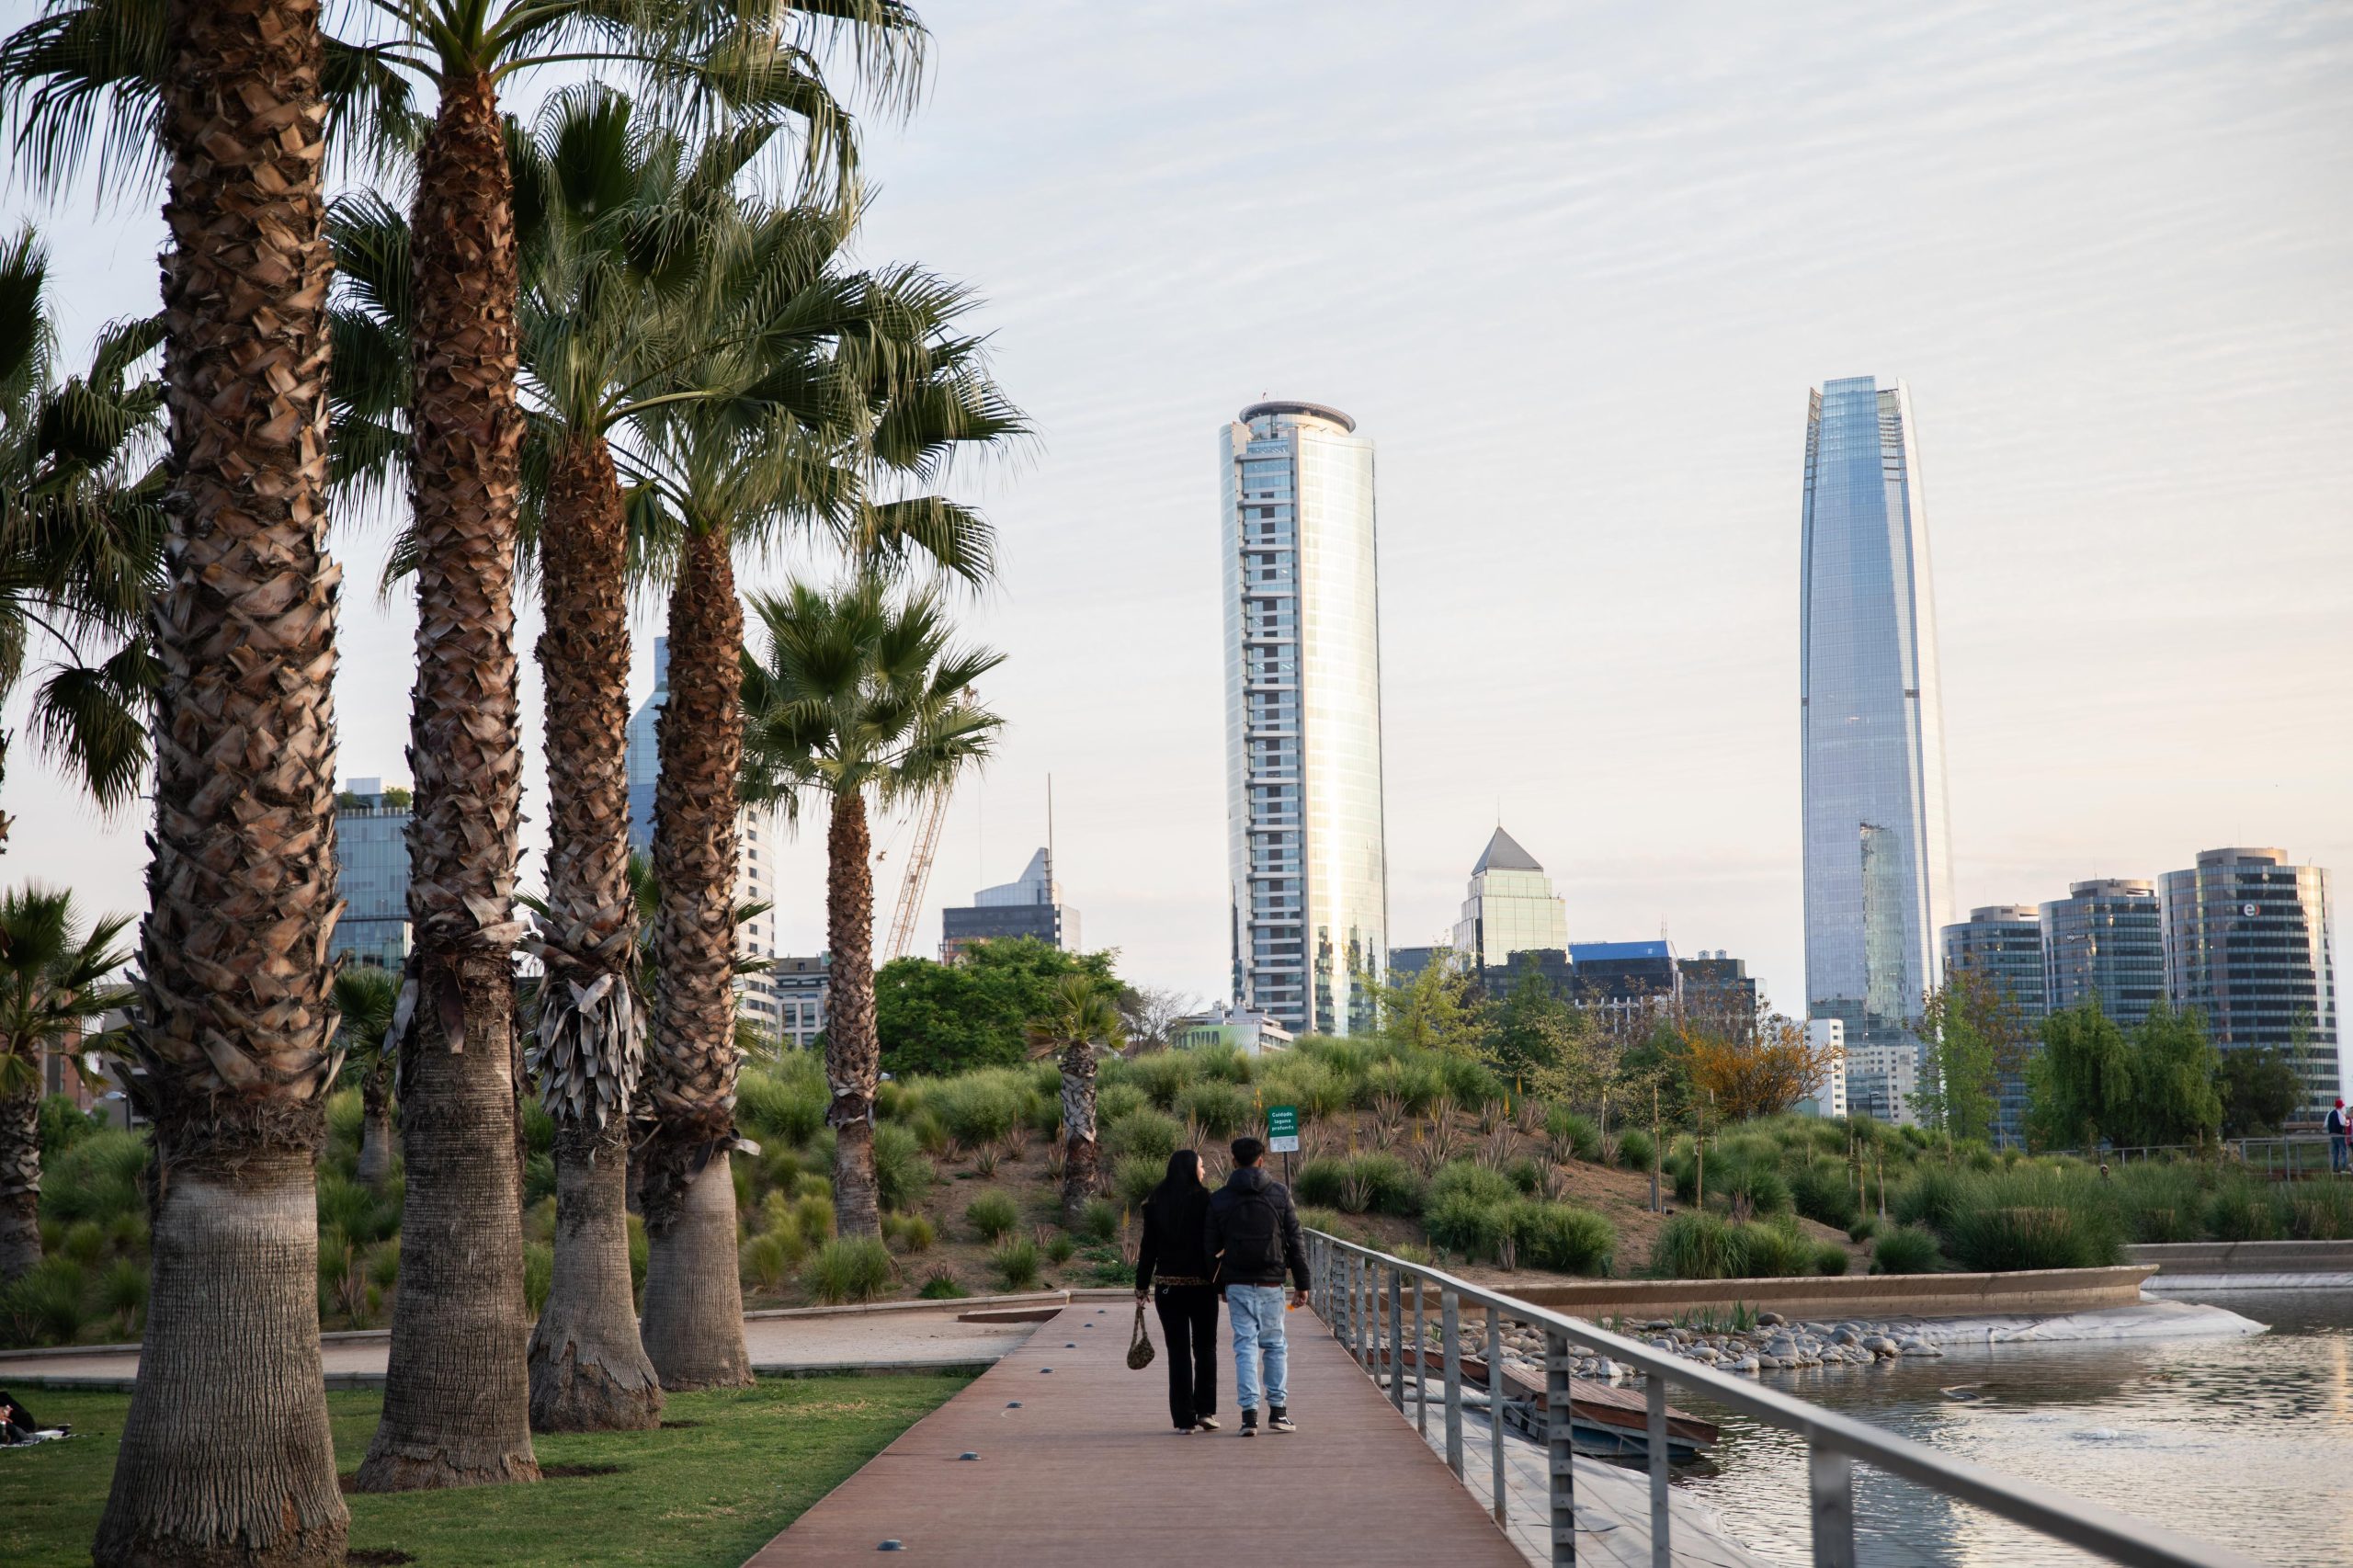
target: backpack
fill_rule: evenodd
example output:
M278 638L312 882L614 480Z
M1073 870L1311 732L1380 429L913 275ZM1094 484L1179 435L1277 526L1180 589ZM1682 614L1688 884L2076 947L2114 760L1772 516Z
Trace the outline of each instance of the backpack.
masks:
M1270 1184L1254 1190L1229 1188L1230 1203L1221 1219L1225 1248L1222 1272L1227 1280L1245 1282L1266 1275L1280 1276L1284 1269L1281 1219L1282 1208L1275 1194L1280 1189Z

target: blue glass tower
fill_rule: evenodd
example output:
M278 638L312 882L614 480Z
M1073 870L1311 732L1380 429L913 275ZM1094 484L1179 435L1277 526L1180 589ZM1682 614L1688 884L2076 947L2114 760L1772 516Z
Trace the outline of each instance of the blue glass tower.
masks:
M1803 778L1803 871L1809 1016L1844 1019L1850 1045L1903 1037L1918 1017L1926 993L1938 983L1938 934L1951 918L1950 848L1930 557L1915 429L1907 391L1864 377L1829 381L1812 395L1806 439L1801 598L1801 717Z

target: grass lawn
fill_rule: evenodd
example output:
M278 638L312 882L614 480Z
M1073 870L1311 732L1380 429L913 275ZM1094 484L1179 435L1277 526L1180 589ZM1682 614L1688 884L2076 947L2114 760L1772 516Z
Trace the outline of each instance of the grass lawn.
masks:
M969 1377L952 1374L764 1381L751 1390L671 1395L660 1432L535 1437L540 1464L559 1473L535 1485L350 1498L353 1562L447 1568L650 1564L733 1568L906 1428L966 1385ZM129 1395L26 1390L24 1395L44 1423L71 1422L79 1436L68 1441L0 1453L0 1562L14 1568L84 1568L107 1494ZM328 1393L339 1470L355 1471L376 1426L381 1399L376 1392Z

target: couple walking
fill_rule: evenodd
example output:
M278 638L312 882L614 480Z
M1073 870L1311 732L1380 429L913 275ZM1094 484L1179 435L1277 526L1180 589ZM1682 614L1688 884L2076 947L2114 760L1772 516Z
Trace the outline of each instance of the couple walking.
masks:
M1170 1414L1177 1433L1216 1431L1216 1325L1220 1296L1225 1300L1231 1325L1242 1437L1256 1435L1262 1396L1271 1433L1294 1432L1288 1407L1285 1311L1305 1303L1309 1278L1300 1222L1288 1190L1261 1169L1265 1145L1247 1136L1231 1145L1235 1168L1224 1186L1213 1192L1205 1186L1199 1153L1181 1149L1170 1156L1166 1176L1145 1202L1137 1267L1137 1299L1152 1298L1166 1340Z

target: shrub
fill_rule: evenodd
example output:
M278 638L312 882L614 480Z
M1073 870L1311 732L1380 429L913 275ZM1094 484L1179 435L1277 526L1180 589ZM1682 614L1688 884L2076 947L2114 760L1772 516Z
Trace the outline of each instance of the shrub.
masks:
M1125 1076L1128 1083L1142 1094L1152 1105L1164 1111L1174 1108L1180 1094L1199 1077L1199 1062L1192 1051L1174 1050L1144 1055L1129 1063Z
M98 1299L105 1310L117 1313L128 1323L146 1306L149 1289L149 1272L144 1265L131 1259L117 1259L102 1276L98 1284Z
M935 1178L935 1166L921 1151L915 1132L896 1123L882 1123L874 1128L873 1153L878 1198L882 1208L904 1210L915 1207Z
M9 1323L13 1336L20 1341L72 1344L79 1335L87 1318L88 1282L82 1267L68 1257L50 1256L36 1264L0 1297L0 1315Z
M40 1150L44 1165L53 1165L68 1149L108 1125L103 1112L83 1112L69 1096L56 1095L44 1096L40 1105Z
M1398 1057L1369 1062L1362 1074L1350 1084L1350 1099L1358 1106L1370 1106L1383 1096L1394 1096L1408 1111L1420 1112L1447 1092L1446 1072L1435 1059Z
M319 1225L323 1228L332 1225L340 1228L354 1244L365 1245L387 1237L399 1228L399 1209L382 1200L366 1186L324 1170L318 1176L316 1186Z
M1790 1185L1772 1167L1761 1163L1733 1163L1722 1174L1720 1189L1729 1200L1745 1200L1754 1214L1771 1215L1789 1211L1793 1204Z
M1842 1276L1848 1271L1851 1260L1847 1250L1835 1242L1824 1241L1816 1244L1813 1273L1822 1276Z
M1543 1169L1535 1159L1524 1155L1513 1160L1504 1172L1506 1177L1523 1196L1534 1196L1543 1180Z
M2205 1204L2203 1218L2214 1239L2228 1242L2282 1240L2286 1227L2268 1191L2259 1190L2248 1182L2233 1182L2219 1188Z
M1027 1237L1016 1237L998 1245L991 1255L991 1268L1006 1290L1017 1292L1035 1289L1040 1282L1041 1271L1040 1251L1035 1241Z
M931 1107L956 1138L969 1148L1002 1139L1020 1116L1023 1101L1008 1074L973 1073L928 1085Z
M1184 1129L1174 1118L1149 1108L1140 1108L1104 1127L1103 1148L1115 1159L1132 1157L1148 1160L1165 1169L1166 1161L1183 1142Z
M1842 1231L1851 1227L1859 1219L1859 1209L1844 1165L1836 1161L1814 1158L1799 1166L1787 1183L1796 1212L1807 1219Z
M1678 1151L1665 1161L1663 1170L1672 1181L1673 1196L1677 1203L1695 1204L1699 1201L1699 1183L1704 1168L1696 1153ZM1721 1180L1721 1166L1719 1163L1717 1179Z
M2294 1240L2353 1241L2353 1189L2344 1183L2300 1183L2288 1199L2290 1227Z
M358 1089L345 1089L331 1094L326 1100L324 1108L326 1127L331 1141L355 1150L361 1139L364 1118L364 1099Z
M887 1290L894 1267L886 1245L878 1238L850 1237L828 1241L813 1255L801 1274L802 1288L813 1300L826 1304L870 1301Z
M1082 1234L1093 1242L1108 1244L1117 1234L1121 1221L1119 1207L1102 1197L1088 1199L1083 1210L1079 1227Z
M524 1288L528 1312L536 1317L541 1311L551 1288L554 1267L553 1248L547 1244L527 1243L524 1248Z
M2048 1202L1969 1210L1955 1217L1949 1231L1953 1256L1968 1269L1984 1272L2102 1267L2120 1259L2120 1240L2108 1217L2092 1208Z
M1425 1228L1435 1244L1471 1257L1494 1256L1504 1239L1513 1233L1514 1210L1520 1201L1505 1182L1506 1197L1486 1199L1461 1188L1438 1196L1434 1193L1424 1216Z
M1233 1085L1249 1085L1255 1076L1253 1059L1233 1046L1223 1044L1212 1044L1192 1052L1198 1064L1200 1077Z
M1261 1071L1256 1083L1265 1104L1296 1106L1305 1120L1330 1118L1347 1108L1349 1097L1346 1083L1323 1063L1286 1052Z
M943 1268L935 1270L927 1276L917 1294L921 1300L945 1300L961 1299L970 1296L971 1292L947 1270Z
M40 1206L42 1216L68 1223L85 1219L106 1221L121 1213L144 1213L145 1200L140 1183L150 1153L144 1134L108 1128L78 1140L44 1171Z
M397 1281L400 1256L400 1240L394 1236L373 1249L368 1258L369 1279L381 1290L390 1290Z
M782 1236L773 1232L754 1236L743 1244L740 1255L741 1272L745 1284L772 1292L779 1290L791 1270L787 1244Z
M629 1214L627 1218L628 1245L633 1294L642 1291L647 1270L650 1253L648 1240L642 1219L639 1214Z
M1185 1117L1198 1122L1209 1136L1222 1140L1232 1138L1256 1126L1256 1113L1251 1093L1240 1085L1206 1078L1187 1087L1177 1097L1176 1109Z
M1513 1212L1512 1228L1519 1247L1519 1261L1528 1266L1574 1274L1605 1276L1610 1271L1616 1239L1614 1229L1600 1214L1567 1204L1531 1202L1519 1205Z
M1300 1204L1336 1209L1340 1208L1345 1193L1351 1162L1341 1158L1321 1157L1309 1160L1298 1167L1291 1187L1295 1198Z
M1907 1225L1892 1228L1878 1236L1872 1247L1870 1272L1874 1274L1914 1274L1932 1272L1938 1267L1939 1256L1937 1236L1924 1227Z
M527 1096L521 1102L527 1153L551 1156L554 1135L554 1119L534 1094Z
M1448 1199L1465 1198L1481 1203L1506 1204L1518 1196L1507 1176L1468 1161L1458 1161L1446 1165L1432 1181L1427 1200L1432 1207Z
M525 1159L522 1200L527 1206L545 1199L552 1198L556 1189L556 1173L551 1154L533 1153Z
M1813 1273L1816 1259L1815 1248L1790 1225L1760 1221L1750 1221L1733 1227L1733 1244L1740 1272L1735 1278L1784 1278Z
M1145 1159L1131 1157L1119 1160L1114 1164L1111 1185L1114 1198L1121 1207L1132 1212L1141 1210L1143 1203L1165 1176L1165 1164Z
M1869 1240L1877 1233L1880 1221L1873 1215L1863 1215L1847 1228L1849 1241L1859 1244Z
M1099 1083L1097 1106L1098 1124L1106 1129L1137 1111L1148 1108L1148 1102L1142 1091L1129 1082Z
M823 1125L830 1096L822 1072L800 1071L788 1074L749 1069L738 1076L735 1113L738 1122L760 1140L795 1146L805 1143Z
M1620 1135L1618 1150L1618 1163L1625 1168L1646 1172L1651 1166L1655 1150L1655 1144L1650 1133L1640 1130L1627 1131Z
M1056 1233L1048 1239L1045 1248L1048 1258L1058 1267L1067 1264L1075 1254L1077 1246L1076 1240L1066 1233Z
M1438 1067L1444 1093L1465 1109L1476 1110L1505 1098L1506 1085L1495 1074L1480 1062L1465 1058L1448 1056L1438 1059Z
M1657 1278L1687 1279L1715 1279L1745 1277L1745 1253L1731 1226L1716 1214L1688 1210L1670 1217L1661 1229L1652 1253L1649 1271Z
M969 1202L965 1211L965 1219L983 1241L997 1242L1012 1233L1018 1225L1019 1214L1017 1203L1009 1194L989 1189Z
M836 1233L836 1214L831 1197L811 1194L796 1199L792 1207L793 1227L802 1241L813 1246L832 1239Z
M105 1228L96 1221L86 1220L74 1222L66 1230L56 1250L62 1255L86 1267L96 1265L106 1255L107 1244Z
M2195 1171L2185 1166L2141 1164L2120 1172L2110 1187L2123 1223L2132 1242L2145 1244L2188 1242L2203 1239L2207 1198Z
M1602 1142L1598 1128L1593 1119L1566 1107L1555 1105L1547 1113L1545 1125L1547 1134L1555 1143L1569 1146L1577 1159L1589 1162L1599 1161Z
M886 1217L883 1223L886 1242L897 1244L902 1251L912 1254L927 1251L937 1241L936 1228L929 1219L918 1214L895 1214Z
M822 1199L830 1202L832 1195L832 1185L828 1176L817 1171L808 1171L796 1176L792 1185L792 1194L797 1199Z
M1891 1216L1901 1225L1924 1225L1942 1235L1948 1233L1948 1228L1956 1214L1971 1201L1967 1180L1960 1174L1938 1165L1924 1165L1897 1190L1891 1205Z

